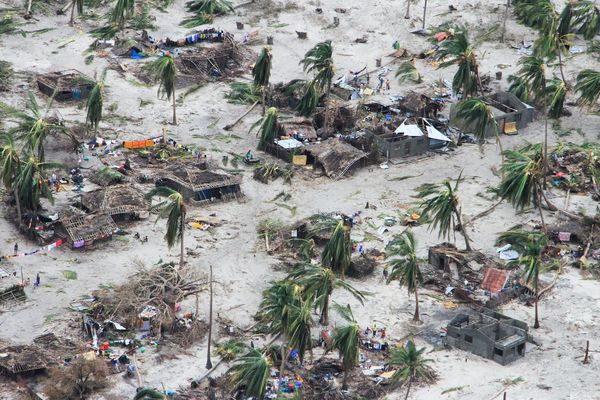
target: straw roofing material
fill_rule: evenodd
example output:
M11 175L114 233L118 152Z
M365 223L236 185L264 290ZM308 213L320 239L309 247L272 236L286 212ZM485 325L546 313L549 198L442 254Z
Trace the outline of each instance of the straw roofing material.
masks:
M138 213L147 211L149 206L148 202L142 193L129 185L115 185L93 191L83 194L82 199L82 204L92 212L101 212L110 215L129 213Z

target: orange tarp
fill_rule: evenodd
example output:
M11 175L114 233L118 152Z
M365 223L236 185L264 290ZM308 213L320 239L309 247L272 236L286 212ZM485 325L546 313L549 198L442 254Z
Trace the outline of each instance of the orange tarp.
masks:
M124 147L130 149L136 149L150 147L154 146L154 141L150 139L146 140L130 141L124 141L123 144Z

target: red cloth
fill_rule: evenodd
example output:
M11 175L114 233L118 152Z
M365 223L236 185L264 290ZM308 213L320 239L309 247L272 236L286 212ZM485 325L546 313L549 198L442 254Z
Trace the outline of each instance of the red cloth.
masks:
M439 32L432 36L437 40L440 41L447 39L449 36L450 35L446 32Z

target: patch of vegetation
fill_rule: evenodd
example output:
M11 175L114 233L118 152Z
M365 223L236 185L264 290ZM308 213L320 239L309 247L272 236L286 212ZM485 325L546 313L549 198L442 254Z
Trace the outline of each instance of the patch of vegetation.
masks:
M12 65L8 62L4 61L0 61L0 91L6 91L10 90L12 81L14 76L14 70L12 69Z
M68 270L63 270L63 277L68 280L76 280L78 275L76 271Z

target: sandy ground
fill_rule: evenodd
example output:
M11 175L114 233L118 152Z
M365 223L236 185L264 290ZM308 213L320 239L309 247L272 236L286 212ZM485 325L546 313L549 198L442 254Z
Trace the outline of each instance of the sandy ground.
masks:
M202 255L188 258L189 264L205 273L212 264L215 271L215 313L232 318L239 327L249 326L266 284L284 275L272 269L278 262L257 248L256 225L266 217L291 221L320 212L354 212L360 210L380 223L382 214L394 215L397 209L413 203L414 188L426 182L437 182L457 176L462 169L465 180L460 189L463 212L469 218L493 204L485 196L486 189L499 183L491 168L500 165L498 150L492 142L482 149L469 144L447 154L373 170L363 169L338 182L324 177L295 177L291 186L278 181L267 186L252 180L249 169L244 174L244 201L193 208L190 215L213 213L227 222L213 235L187 230L186 247ZM580 363L586 339L594 350L598 348L596 309L600 295L598 282L581 278L578 271L567 269L550 295L539 302L543 327L532 333L540 345L529 352L526 357L506 367L459 350L436 351L430 355L441 378L434 386L415 388L411 399L491 399L503 389L503 379L521 377L525 381L508 388L509 398L530 399L600 399L599 362L584 366ZM422 1L414 3L412 20L404 20L404 1L348 0L344 2L328 1L288 3L286 8L274 4L241 8L236 15L218 18L214 24L241 37L242 31L235 31L235 21L242 21L262 35L274 36L272 82L305 77L297 61L311 46L324 39L333 39L336 68L340 74L366 66L374 70L376 59L390 53L395 40L415 54L428 47L425 39L407 32L420 25ZM94 251L79 252L63 248L45 255L18 258L5 268L22 272L32 280L39 271L43 286L36 290L28 287L28 303L0 314L0 339L25 344L43 332L64 330L68 304L103 284L120 284L135 270L134 259L150 264L177 257L177 250L169 251L162 239L166 227L152 218L129 228L149 236L147 244L114 240ZM86 24L69 28L66 17L50 16L26 25L26 31L51 27L56 29L38 36L1 36L0 58L12 62L19 72L34 74L73 68L93 76L107 65L101 58L86 66L82 54L92 41ZM214 135L244 111L244 107L229 104L222 98L228 85L215 82L189 95L178 108L178 126L167 125L171 137L209 150L210 157L218 161L227 150L242 153L256 145L256 138L246 132L259 115L256 111L244 120L226 142ZM414 300L395 285L385 286L378 269L374 277L352 284L374 293L363 308L344 292L334 292L334 301L351 304L361 324L387 325L391 339L422 331L438 332L454 315L432 297L420 296L425 326L409 325ZM117 129L120 138L140 138L158 134L172 112L167 102L156 99L156 87L142 87L109 69L107 80L107 104L118 103L115 114L132 119L105 118L100 129ZM172 388L185 385L205 372L206 345L198 345L159 365L152 348L139 359L144 385ZM452 20L469 27L474 38L502 20L502 1L453 2L460 10L447 15L449 0L439 0L429 7L428 27ZM535 38L533 32L509 18L506 44L499 43L496 35L478 46L482 72L494 74L503 63L504 80L492 82L494 87L507 88L506 76L515 71L519 55L507 44ZM538 219L535 213L516 214L510 206L502 205L468 229L476 248L493 255L496 234L518 223ZM575 133L559 139L579 142L595 139L600 119L570 106L573 116L562 120L562 128L581 128L583 135ZM179 37L188 31L178 26L184 15L183 1L177 0L167 14L155 13L160 28L153 35ZM423 89L438 79L451 79L454 69L437 70L419 60L426 81L417 87L392 81L391 94L403 94L412 88ZM0 218L0 254L10 254L16 240L24 251L37 245L23 241L9 222ZM543 122L538 120L517 136L502 138L506 149L528 142L543 139ZM24 76L12 93L0 93L0 100L23 109L26 91L34 88ZM566 74L571 81L581 67L598 68L598 62L583 53L567 61ZM534 310L516 302L503 308L503 313L532 323ZM415 228L421 257L428 247L441 241L425 227ZM270 202L281 190L292 195L289 205L298 207L296 216ZM72 106L54 105L66 120L84 121L84 112ZM131 398L135 384L118 380L112 392L115 398ZM584 196L571 196L569 210L583 208L592 213L596 205ZM62 270L75 270L78 280L65 280ZM354 40L366 33L369 38L368 44L355 44ZM59 194L57 204L66 204L72 194ZM308 31L308 40L298 40L294 31ZM340 17L340 27L329 27L334 15ZM563 204L564 193L555 192L555 203ZM381 238L385 241L401 228L395 227ZM365 243L367 247L383 248L384 242ZM417 177L401 181L390 180L407 174ZM366 202L377 205L377 210L363 210ZM390 394L388 399L403 399L402 392ZM418 336L417 342L431 350L432 346ZM335 7L346 7L346 14L335 13ZM441 395L444 390L458 387L463 388ZM206 297L202 303L203 313L208 310ZM47 158L62 156L51 151ZM560 140L551 132L551 142ZM94 166L94 159L82 166ZM323 14L313 12L321 6ZM207 127L218 119L215 128ZM36 91L39 101L46 100ZM150 104L141 107L140 100Z

